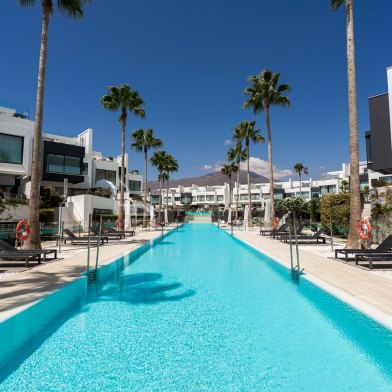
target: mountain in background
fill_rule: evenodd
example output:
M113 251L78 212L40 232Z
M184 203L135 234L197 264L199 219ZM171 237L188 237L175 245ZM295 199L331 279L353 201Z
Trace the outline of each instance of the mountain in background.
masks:
M180 185L187 187L189 187L194 184L198 186L206 186L223 185L229 182L228 177L224 175L219 171L200 176L180 179L171 179L169 183L169 187L176 187ZM251 183L265 183L269 182L268 178L257 174L253 172L250 172ZM147 187L151 189L151 191L159 189L159 185L158 181L149 181ZM240 184L247 184L247 172L242 170L240 172ZM233 185L237 178L237 173L232 178Z

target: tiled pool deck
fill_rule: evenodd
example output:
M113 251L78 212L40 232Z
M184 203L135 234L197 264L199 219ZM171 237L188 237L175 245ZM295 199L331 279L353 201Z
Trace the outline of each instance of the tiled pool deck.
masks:
M20 268L21 272L17 273L0 275L0 322L18 313L33 304L47 295L59 289L65 285L80 279L81 274L86 271L87 257L87 250L85 246L67 246L62 247L62 252L58 254L59 259L30 269ZM99 249L99 267L108 264L127 253L140 247L161 235L161 231L138 231L136 236L128 237L119 241L110 241ZM91 248L90 263L95 265L96 247ZM56 248L56 246L50 246L50 248Z
M342 262L331 259L330 245L301 245L300 250L301 267L305 269L304 277L392 329L392 280L366 270L353 267ZM0 276L0 322L30 306L38 300L55 291L67 284L80 279L80 275L86 270L86 251L76 247L66 247L60 255L62 259L18 273ZM260 236L257 231L235 231L234 236L288 267L290 266L289 246L278 241ZM160 236L160 231L139 231L136 236L113 242L100 248L100 266L108 264L114 260L131 251ZM96 248L91 251L91 261L95 262Z

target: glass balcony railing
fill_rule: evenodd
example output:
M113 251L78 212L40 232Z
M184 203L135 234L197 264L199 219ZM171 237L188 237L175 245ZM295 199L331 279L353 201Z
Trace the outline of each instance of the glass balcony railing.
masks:
M15 117L23 118L24 119L28 119L29 117L29 107L26 105L12 102L0 99L0 114L6 114Z

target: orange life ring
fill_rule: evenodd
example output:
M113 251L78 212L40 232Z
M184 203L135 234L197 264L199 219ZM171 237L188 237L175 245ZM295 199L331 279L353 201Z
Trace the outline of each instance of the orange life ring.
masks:
M275 217L273 221L274 228L275 226L276 228L279 224L280 220L278 217Z
M357 230L361 239L365 241L367 241L371 238L372 234L372 227L370 223L367 219L363 219L358 223Z
M22 241L26 241L29 237L30 231L30 227L26 220L20 220L17 225L16 228L16 234L18 239Z

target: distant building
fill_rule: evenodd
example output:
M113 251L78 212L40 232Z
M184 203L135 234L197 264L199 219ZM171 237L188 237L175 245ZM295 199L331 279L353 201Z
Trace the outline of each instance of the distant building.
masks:
M248 188L247 184L240 184L237 188L237 183L234 183L231 196L230 198L229 183L222 186L206 186L200 187L195 184L190 187L179 186L169 189L168 203L170 207L178 208L187 205L203 208L209 208L213 206L227 207L236 205L238 188L240 206L248 204ZM318 199L327 194L336 194L342 192L342 181L350 181L350 165L343 163L341 170L328 172L316 180L311 179L299 181L291 179L283 182L275 182L275 200L280 200L289 197L301 197L308 200L313 199ZM262 203L270 198L269 192L270 188L269 183L262 183L258 184L251 184L251 198L253 207L260 207ZM381 174L373 172L367 168L367 162L360 162L360 170L361 188L363 191L366 186L370 186L369 179L374 178L380 178ZM151 192L151 202L156 206L159 202L159 190ZM163 205L167 204L166 190L164 190L162 196Z

